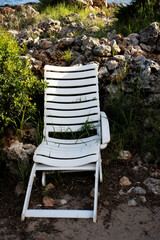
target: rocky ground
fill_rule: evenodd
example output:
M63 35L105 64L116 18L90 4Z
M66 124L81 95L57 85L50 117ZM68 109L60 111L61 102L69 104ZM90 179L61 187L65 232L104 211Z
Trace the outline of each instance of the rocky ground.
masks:
M2 240L14 239L19 240L27 240L76 239L98 239L102 240L106 239L113 240L118 239L129 240L136 240L140 238L143 240L159 240L160 208L160 179L159 171L155 165L146 165L145 159L135 158L126 158L125 162L119 162L120 159L115 163L110 164L106 158L106 151L103 154L103 166L104 180L102 184L99 184L99 193L98 216L97 223L93 223L91 219L34 219L28 218L22 223L20 219L24 198L25 186L21 192L20 187L15 188L15 180L7 178L7 181L1 187L2 191L0 197L0 235ZM42 208L48 208L48 206L63 208L73 207L84 208L91 208L93 204L92 191L94 184L93 174L89 173L85 174L74 173L72 174L61 174L54 177L48 176L46 189L42 189L39 183L40 176L37 177L32 194L30 203L31 207Z

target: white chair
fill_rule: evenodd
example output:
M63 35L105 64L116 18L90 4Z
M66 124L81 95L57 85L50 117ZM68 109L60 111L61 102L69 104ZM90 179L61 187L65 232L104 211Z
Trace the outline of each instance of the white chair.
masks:
M98 71L96 63L82 66L64 67L45 65L45 81L49 84L45 90L44 111L44 137L42 143L37 148L33 156L34 164L31 173L26 194L21 220L23 220L27 217L69 218L93 218L93 222L96 222L97 216L98 190L98 180L102 181L102 167L100 150L105 148L110 140L110 135L108 119L104 112L100 112L98 84ZM28 209L32 187L36 171L42 171L42 185L45 186L46 171L47 172L51 171L51 173L56 170L65 172L82 171L95 171L94 209L92 210L71 210L39 209ZM90 129L95 129L96 130L94 135L75 139L59 139L53 135L58 132L62 134L79 132L83 129L85 130L85 126Z

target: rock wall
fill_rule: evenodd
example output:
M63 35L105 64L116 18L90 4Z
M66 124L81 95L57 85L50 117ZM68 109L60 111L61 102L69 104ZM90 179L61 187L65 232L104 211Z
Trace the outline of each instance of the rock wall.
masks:
M160 100L160 32L158 23L152 23L145 29L141 30L139 34L137 33L132 34L127 37L123 37L121 34L117 34L113 32L108 34L108 37L100 39L88 36L88 32L82 23L71 22L62 27L61 23L63 22L51 19L46 20L46 21L39 23L36 28L28 27L20 31L21 32L10 31L17 39L20 44L27 43L28 49L25 57L29 58L34 72L43 75L43 68L45 64L62 65L70 65L85 64L93 62L97 63L99 67L99 78L100 88L103 88L107 94L116 94L118 90L117 82L119 81L123 82L121 86L124 92L133 92L135 87L139 87L147 93L146 103L148 103ZM69 49L71 53L71 58L67 63L64 59L64 52ZM76 31L81 31L81 35L75 37ZM53 40L50 36L56 35L59 37ZM30 37L34 34L36 38ZM91 31L95 31L94 27Z
M97 63L99 67L99 78L100 88L103 88L106 94L110 95L111 93L115 95L119 89L116 83L121 82L121 89L125 92L133 92L135 87L138 87L146 92L146 97L145 102L148 103L160 100L160 33L159 24L155 22L150 24L147 28L141 30L140 33L133 33L126 37L124 37L114 31L107 33L106 36L100 39L93 37L100 29L96 26L85 27L82 22L75 22L74 20L77 14L72 14L67 17L59 20L50 19L40 22L36 26L26 25L21 31L9 30L15 37L20 45L26 44L28 49L25 56L20 58L29 58L34 72L43 76L43 69L45 64L62 65L70 65L85 64L93 62ZM1 24L5 27L9 26L10 22L15 21L17 17L16 12L22 10L22 7L12 8L7 7L5 9L0 7L0 12L2 16L3 20ZM100 12L96 15L92 13L88 14L88 21L95 19L102 21L107 25L112 19L112 17L107 17L104 12ZM37 16L39 13L34 10L31 5L25 5L21 14L23 18L28 18L31 16ZM64 57L65 51L70 51L70 59L66 60ZM91 6L96 2L91 0L92 1ZM5 14L9 14L7 18L5 18Z

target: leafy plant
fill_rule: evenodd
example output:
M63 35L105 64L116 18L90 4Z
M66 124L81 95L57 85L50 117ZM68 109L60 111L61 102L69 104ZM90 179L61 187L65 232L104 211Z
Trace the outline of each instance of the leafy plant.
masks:
M119 93L116 98L110 98L104 108L109 118L112 136L112 140L108 147L110 151L110 158L115 160L120 150L124 150L126 149L132 151L132 153L139 153L142 157L147 151L151 152L154 157L158 157L158 143L160 140L160 133L159 135L160 127L160 122L159 115L156 113L159 112L159 104L152 106L146 106L143 104L144 100L144 95L139 89L135 89L135 93L126 94L120 89Z
M21 179L21 180L23 183L23 184L28 182L28 178L30 174L32 167L33 164L28 164L30 165L26 168L25 166L24 168L24 164L18 160L17 159L17 164Z
M44 81L38 79L33 75L29 61L26 59L22 60L19 56L23 54L23 49L20 48L17 43L10 34L1 29L0 30L0 86L1 84L0 92L0 131L1 131L10 124L14 122L18 124L21 129L24 123L27 118L32 118L36 111L36 99L43 93L45 84L44 85ZM18 123L18 119L20 119L19 124Z
M115 15L117 19L118 20L114 23L113 28L117 30L118 33L122 33L125 37L126 36L134 32L138 32L142 29L148 26L151 22L156 22L154 21L160 22L160 4L159 0L149 0L151 1L145 0L138 1L140 0L136 1L132 1L131 4L127 5L120 5L120 7L115 11Z
M58 3L54 5L54 8L53 5L47 0L46 3L48 4L43 4L38 7L38 12L39 10L41 14L44 14L56 20L61 19L59 18L63 18L69 15L78 11L79 7L77 5L69 4L64 1L58 1Z
M67 64L69 64L73 61L74 57L73 58L72 51L69 49L63 52L60 52L60 55L63 57L61 58L65 60Z

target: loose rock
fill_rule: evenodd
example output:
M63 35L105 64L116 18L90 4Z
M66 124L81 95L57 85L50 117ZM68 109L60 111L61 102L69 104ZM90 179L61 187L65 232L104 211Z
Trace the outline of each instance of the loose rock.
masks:
M135 194L141 195L145 195L146 194L146 190L140 187L135 187L133 191Z
M48 191L54 189L54 185L51 183L50 183L46 186L45 190Z
M59 202L61 202L61 205L63 205L67 204L67 200L65 199L63 199Z
M140 200L144 203L148 202L147 201L145 197L146 196L140 196Z
M128 206L132 206L130 207L135 206L137 205L137 202L133 199L128 201Z
M131 183L128 178L124 176L124 177L121 178L119 182L120 185L124 187L126 186L130 186L131 184Z
M147 178L143 183L144 185L148 187L148 189L156 195L160 195L160 180L155 178Z
M93 199L94 197L94 193L95 189L93 188L90 193L90 195ZM98 196L100 196L100 193L98 191Z
M53 199L49 197L45 196L47 197L43 197L43 205L46 207L53 207L55 203Z
M119 156L117 158L119 162L126 163L130 161L132 156L130 152L129 151L125 151L121 150L119 153Z

